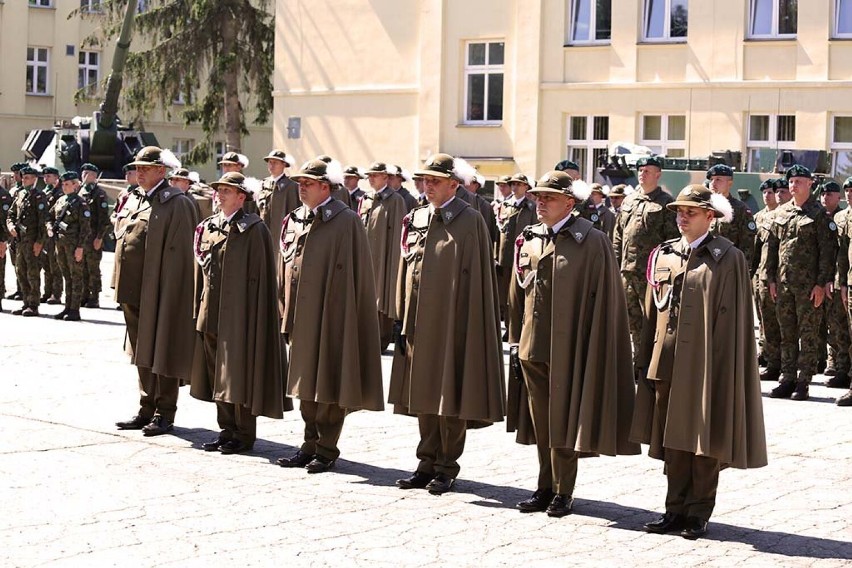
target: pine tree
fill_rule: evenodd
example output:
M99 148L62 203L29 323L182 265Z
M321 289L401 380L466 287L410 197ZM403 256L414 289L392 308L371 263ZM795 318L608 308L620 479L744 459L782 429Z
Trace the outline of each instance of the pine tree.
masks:
M272 87L274 32L273 18L269 11L269 0L102 0L100 14L76 10L70 15L103 19L99 32L84 42L84 46L100 46L118 36L128 1L138 3L139 9L135 22L135 48L144 37L150 49L131 49L124 74L122 97L126 111L138 118L143 118L156 108L163 108L170 119L171 102L181 95L187 104L181 115L185 124L200 124L205 136L184 159L188 164L210 160L216 136L223 131L228 150L240 150L242 137L248 134L245 102L251 109L254 124L266 124L272 109Z

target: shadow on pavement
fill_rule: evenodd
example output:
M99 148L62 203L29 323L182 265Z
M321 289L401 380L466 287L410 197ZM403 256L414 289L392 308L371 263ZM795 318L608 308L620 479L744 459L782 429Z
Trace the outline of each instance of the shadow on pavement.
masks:
M298 448L285 444L281 444L263 439L257 439L252 450L243 455L260 457L267 459L270 463L274 464L278 457L294 453ZM192 443L192 449L201 450L203 444L214 440L218 437L219 431L205 428L188 428L175 426L174 430L169 434Z

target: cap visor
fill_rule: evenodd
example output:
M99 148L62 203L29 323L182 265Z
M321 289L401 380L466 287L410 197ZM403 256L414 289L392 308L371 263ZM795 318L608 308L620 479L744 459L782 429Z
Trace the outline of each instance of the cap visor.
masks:
M413 173L413 176L422 177L429 176L445 178L449 178L454 177L448 173L430 170L418 170Z

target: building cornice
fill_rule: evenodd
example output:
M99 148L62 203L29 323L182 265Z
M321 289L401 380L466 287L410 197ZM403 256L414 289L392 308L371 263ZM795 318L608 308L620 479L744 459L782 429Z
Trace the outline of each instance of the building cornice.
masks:
M691 89L702 90L725 89L777 89L781 88L798 89L835 88L852 88L852 81L844 80L805 81L785 80L748 80L746 81L731 81L709 82L702 81L668 82L580 82L574 83L552 82L545 82L540 84L541 91L565 91L599 89L617 90L656 89Z

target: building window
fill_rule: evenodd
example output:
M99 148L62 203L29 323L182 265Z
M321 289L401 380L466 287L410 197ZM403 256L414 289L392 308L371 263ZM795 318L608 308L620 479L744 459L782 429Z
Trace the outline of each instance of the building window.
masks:
M465 83L465 111L464 122L479 124L499 124L503 118L504 42L469 42L466 46Z
M848 177L852 176L852 116L837 116L833 118L832 141L831 147L832 155L832 175L841 185Z
M834 33L833 37L840 38L852 38L852 0L835 0L834 27Z
M642 115L642 131L640 144L646 146L657 154L669 157L686 157L686 115Z
M78 89L83 89L85 88L91 92L96 89L99 78L99 52L90 52L81 50L78 55L79 64L78 71Z
M609 116L570 116L568 120L567 158L580 166L581 178L589 181L593 180L595 169L601 162L606 160L608 155L609 123Z
M137 14L145 13L148 9L149 0L138 0L137 3Z
M52 7L52 0L29 0L29 6L34 7L39 7L48 8Z
M49 58L49 48L27 47L27 54L26 83L26 94L33 94L44 95L48 94Z
M663 41L667 40L682 41L686 40L688 28L688 0L645 0L644 7L644 40L649 41Z
M774 170L776 160L779 150L790 150L795 149L796 130L796 120L794 115L750 115L748 122L747 163L747 172L770 172Z
M568 44L576 44L600 42L609 42L611 38L611 0L574 0L568 4L570 10L569 23L569 31Z
M749 38L788 38L795 37L797 30L797 12L798 4L797 0L750 0Z
M195 139L187 139L177 138L173 140L172 151L179 160L183 161L186 157L193 149L195 145Z
M93 13L101 12L102 4L101 6L102 0L80 0L80 5L81 11L88 12L95 12Z
M221 176L223 172L222 167L219 163L222 159L225 153L225 143L221 141L217 141L214 145L215 151L215 161L214 163L217 169L218 175Z

